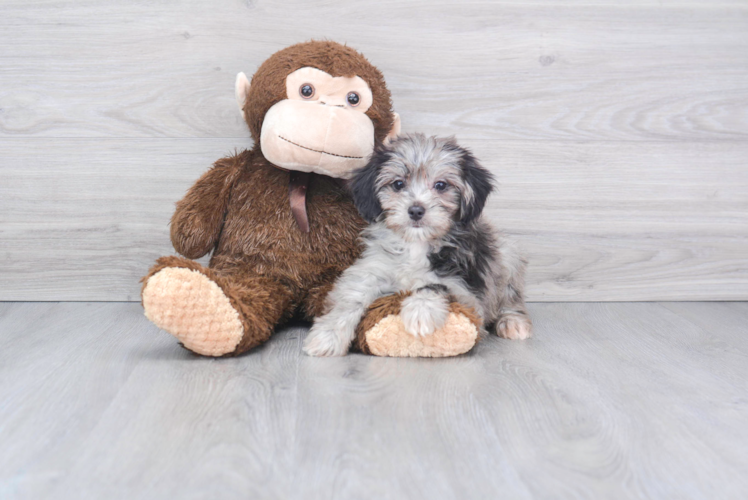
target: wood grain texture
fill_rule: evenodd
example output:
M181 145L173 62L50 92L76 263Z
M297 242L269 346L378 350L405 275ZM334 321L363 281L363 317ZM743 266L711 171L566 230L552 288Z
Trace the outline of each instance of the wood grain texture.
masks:
M491 199L486 214L529 255L528 296L533 301L574 300L694 300L700 298L738 300L748 295L748 171L742 167L748 154L748 144L683 143L675 152L668 143L581 143L514 141L490 142L466 141L500 179L500 192ZM213 160L247 143L233 139L41 139L9 140L0 177L0 236L3 240L0 300L139 300L139 279L158 256L174 253L169 243L168 224L175 203ZM719 153L722 163L710 166L709 159Z
M329 359L306 358L299 349L307 328L298 324L278 332L270 342L246 356L233 359L207 359L194 356L146 321L138 304L124 303L0 303L0 497L10 500L30 498L425 498L741 498L748 487L744 471L748 467L747 338L748 303L624 303L530 304L536 333L534 340L515 342L489 337L468 355L447 359L388 359L358 355Z
M138 281L156 257L171 253L167 225L174 203L212 162L236 148L249 147L248 133L235 106L232 87L236 72L252 73L269 54L291 43L319 37L343 41L363 51L385 74L406 130L452 135L473 149L502 182L501 195L491 201L487 213L525 248L531 260L528 287L529 300L745 300L748 296L748 179L748 7L743 1L576 1L376 2L347 1L313 2L220 1L211 3L56 1L0 1L0 300L138 300Z
M90 0L70 2L4 2L0 7L3 28L0 34L0 133L7 136L96 137L246 137L246 129L237 112L232 92L235 75L241 70L251 74L269 54L287 45L317 37L345 41L363 52L384 71L406 129L443 134L458 133L487 139L654 140L745 140L748 132L748 6L739 2L597 2L593 3L522 2L367 2L357 1L307 2L226 1L206 3L161 2L104 4Z

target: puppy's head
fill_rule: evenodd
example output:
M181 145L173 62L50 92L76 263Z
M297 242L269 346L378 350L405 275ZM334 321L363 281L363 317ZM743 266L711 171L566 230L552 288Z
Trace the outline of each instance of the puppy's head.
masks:
M429 241L443 237L455 224L468 225L479 216L493 187L493 176L481 166L469 151L457 145L453 138L426 137L420 134L402 136L385 146L378 146L366 167L355 172L350 184L356 206L363 217L370 222L381 220L391 229L401 234L409 241Z

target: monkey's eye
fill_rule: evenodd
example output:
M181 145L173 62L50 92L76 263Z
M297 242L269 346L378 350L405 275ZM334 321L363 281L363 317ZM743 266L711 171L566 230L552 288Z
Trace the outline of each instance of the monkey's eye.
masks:
M403 189L405 186L405 182L401 180L397 180L392 183L392 186L395 191L399 191Z
M307 99L311 98L314 94L315 90L312 84L307 83L300 85L299 91L300 95L304 98Z
M448 184L446 182L442 181L437 181L434 185L434 187L437 191L442 192L448 187Z
M347 101L350 105L354 107L357 106L360 102L360 97L358 93L354 92L349 92L347 95Z

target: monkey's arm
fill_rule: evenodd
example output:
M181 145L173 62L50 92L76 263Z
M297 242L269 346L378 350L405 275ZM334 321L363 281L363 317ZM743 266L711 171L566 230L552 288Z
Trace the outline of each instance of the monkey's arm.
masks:
M215 246L223 223L228 204L230 192L241 171L242 160L240 155L219 160L189 190L183 199L177 203L175 212L171 220L171 241L176 251L188 258L194 259L204 256Z

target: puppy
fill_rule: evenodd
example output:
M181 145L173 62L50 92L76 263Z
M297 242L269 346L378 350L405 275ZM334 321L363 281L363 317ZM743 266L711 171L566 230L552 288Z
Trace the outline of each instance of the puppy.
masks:
M361 257L342 274L327 297L327 313L316 319L304 344L304 351L310 356L338 356L346 354L355 336L355 329L370 304L379 297L404 291L412 292L402 303L401 318L407 331L416 336L430 335L448 319L450 301L456 301L475 310L482 320L485 329L506 338L525 339L531 335L531 322L525 307L523 294L525 261L500 239L498 233L480 216L486 201L493 188L493 175L481 166L469 151L457 145L454 140L414 134L400 137L386 146L379 146L367 166L355 173L350 184L356 206L363 217L372 224L362 234L364 249Z

